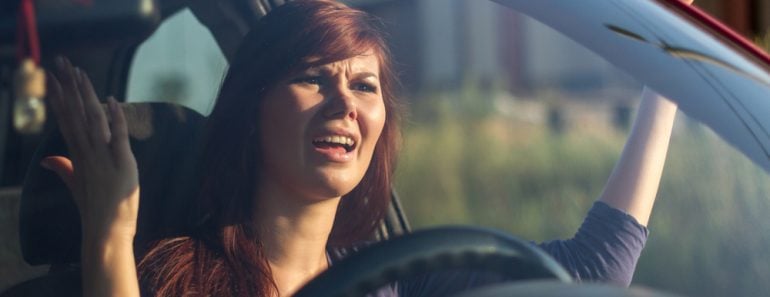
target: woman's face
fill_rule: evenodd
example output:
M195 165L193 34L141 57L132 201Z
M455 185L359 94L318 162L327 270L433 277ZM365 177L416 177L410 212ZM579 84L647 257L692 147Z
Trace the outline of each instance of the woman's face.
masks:
M261 188L277 186L290 194L319 199L339 197L348 193L361 181L371 161L374 149L386 120L386 114L379 77L379 62L376 55L372 52L340 61L307 69L289 76L287 80L281 82L266 94L261 111L261 143L264 171Z

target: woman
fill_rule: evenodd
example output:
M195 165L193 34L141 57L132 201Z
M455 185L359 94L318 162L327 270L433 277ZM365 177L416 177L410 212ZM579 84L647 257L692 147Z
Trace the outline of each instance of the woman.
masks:
M106 114L101 108L86 75L63 58L57 61L57 75L49 75L51 101L73 160L57 157L46 158L43 165L57 172L69 184L79 208L83 227L82 263L85 296L140 295L140 285L146 295L287 296L331 264L326 252L328 246L347 246L365 241L387 208L397 146L399 109L392 90L396 83L385 42L369 16L333 1L292 1L272 11L255 25L236 54L207 125L207 139L201 171L205 173L198 196L190 199L196 204L199 227L187 237L159 240L141 260L137 274L133 248L139 198L136 165L128 144L125 119L116 101L110 97ZM640 112L627 146L600 199L573 240L550 242L542 246L569 268L577 278L627 283L647 235L645 227L656 194L676 106L646 90ZM383 289L382 295L416 296L447 290L448 277L436 276Z

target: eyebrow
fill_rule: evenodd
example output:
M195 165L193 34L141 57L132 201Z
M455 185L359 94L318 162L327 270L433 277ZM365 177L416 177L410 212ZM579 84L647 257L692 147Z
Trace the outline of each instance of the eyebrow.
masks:
M354 76L352 77L359 79L364 79L372 77L376 79L378 79L378 77L375 73L369 72L361 72L354 74Z
M327 65L322 65L324 66L311 67L306 70L306 71L315 72L319 72L319 73L324 75L328 75L332 72L331 67ZM367 71L363 71L361 72L355 73L353 74L353 78L358 79L364 79L372 77L376 79L379 79L377 74Z

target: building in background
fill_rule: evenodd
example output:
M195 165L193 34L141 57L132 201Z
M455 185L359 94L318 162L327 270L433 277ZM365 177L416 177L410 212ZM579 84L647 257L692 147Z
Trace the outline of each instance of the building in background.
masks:
M757 36L762 35L770 28L770 0L696 0L695 4L699 7L705 10L738 32L749 38L753 38Z

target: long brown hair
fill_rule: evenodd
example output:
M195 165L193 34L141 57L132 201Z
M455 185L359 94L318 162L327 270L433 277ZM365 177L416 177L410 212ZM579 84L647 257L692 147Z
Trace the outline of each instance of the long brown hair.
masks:
M254 225L255 189L259 174L271 174L261 171L257 116L260 112L262 96L289 74L305 68L342 60L374 50L380 61L380 82L388 118L375 148L371 163L361 182L340 201L329 245L343 246L367 239L384 216L390 200L390 189L399 138L399 109L394 93L396 82L387 48L377 20L365 13L330 0L291 1L275 9L255 24L240 46L221 88L216 104L207 123L207 139L201 164L202 182L193 217L197 222L193 233L188 237L161 240L152 247L139 264L139 273L144 292L157 296L273 296L277 291L259 239L259 229Z

